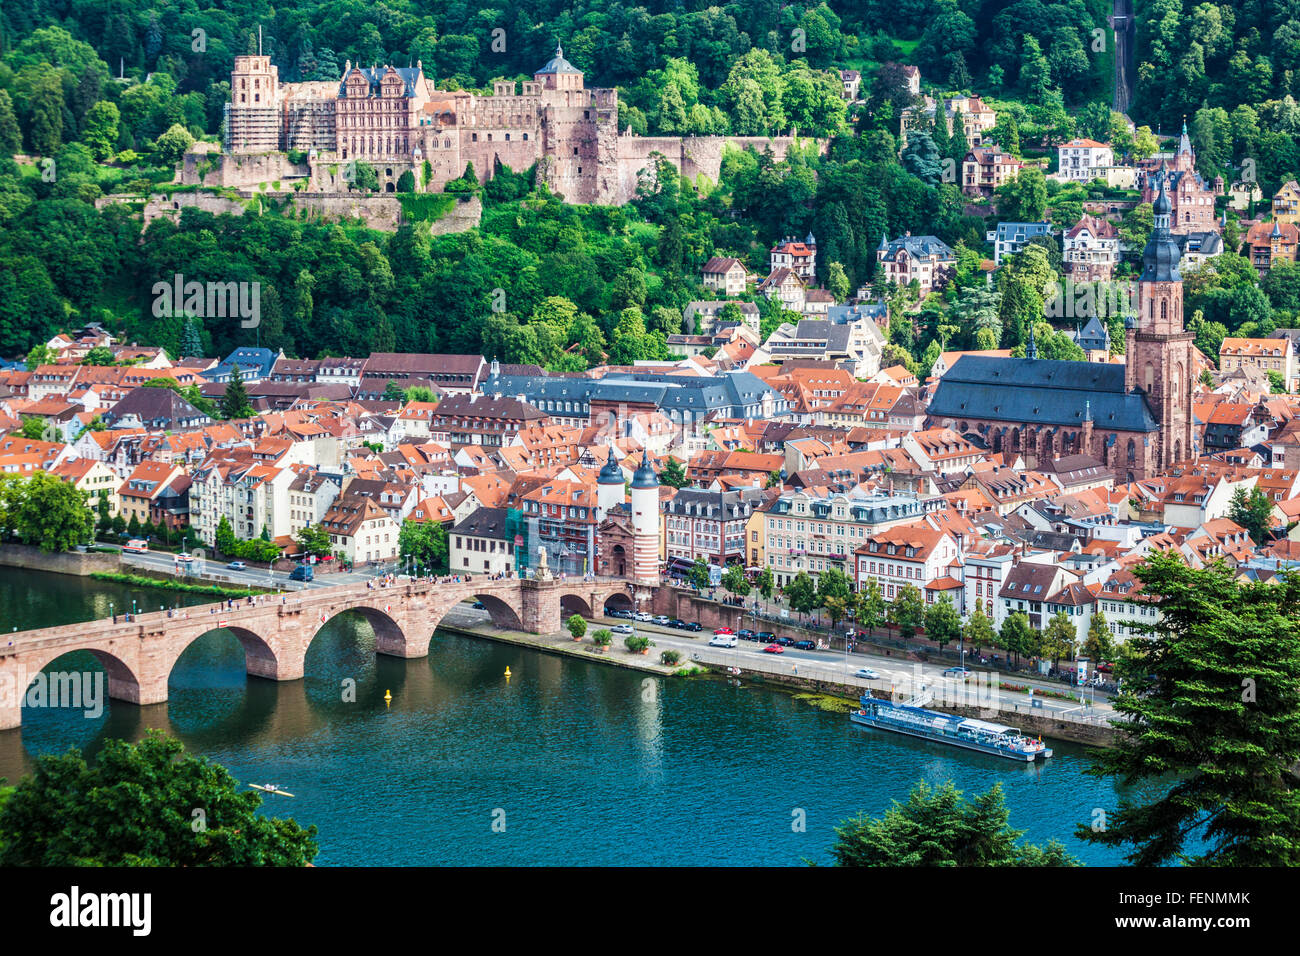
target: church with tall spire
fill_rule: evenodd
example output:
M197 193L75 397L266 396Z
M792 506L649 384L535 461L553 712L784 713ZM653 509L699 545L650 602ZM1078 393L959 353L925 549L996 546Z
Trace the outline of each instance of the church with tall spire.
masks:
M927 411L927 427L948 427L995 453L1024 458L1029 468L1068 455L1083 454L1103 462L1121 482L1156 476L1176 462L1196 457L1191 407L1194 372L1193 334L1184 329L1182 279L1178 271L1180 249L1172 231L1173 204L1161 181L1153 205L1154 229L1143 255L1143 269L1138 282L1137 313L1127 319L1125 364L1039 359L1031 337L1023 359L964 354L941 379Z

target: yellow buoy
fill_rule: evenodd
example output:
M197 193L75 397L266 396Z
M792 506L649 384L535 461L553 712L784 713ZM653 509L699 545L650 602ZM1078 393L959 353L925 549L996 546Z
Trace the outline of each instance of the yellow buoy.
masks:
M504 676L508 679L512 676L510 668L509 669L508 665L505 671Z
M391 706L392 696L390 690L386 690L385 697L386 706Z

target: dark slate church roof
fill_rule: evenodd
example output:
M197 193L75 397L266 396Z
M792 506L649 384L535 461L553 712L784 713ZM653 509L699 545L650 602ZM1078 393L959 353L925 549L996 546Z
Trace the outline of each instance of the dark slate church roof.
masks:
M1125 367L1119 364L1029 359L1017 359L964 355L942 378L927 412L932 418L987 419L1018 423L1067 426L1082 426L1086 409L1090 411L1096 429L1103 431L1153 432L1159 428L1142 394L1124 392Z

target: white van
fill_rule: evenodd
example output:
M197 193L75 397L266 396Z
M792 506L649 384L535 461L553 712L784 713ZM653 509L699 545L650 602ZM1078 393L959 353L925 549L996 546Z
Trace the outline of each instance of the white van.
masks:
M713 637L709 642L709 646L728 648L734 648L738 646L738 639L736 635L730 634L720 634Z

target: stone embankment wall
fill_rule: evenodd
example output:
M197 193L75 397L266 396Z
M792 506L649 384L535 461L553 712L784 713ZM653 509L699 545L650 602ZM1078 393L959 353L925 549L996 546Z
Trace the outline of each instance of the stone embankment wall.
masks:
M302 193L269 189L253 191L242 191L238 199L209 192L176 192L169 195L153 194L145 204L143 214L145 227L154 219L165 216L177 221L184 208L197 208L217 215L226 214L239 215L250 209L250 200L259 195L272 202L285 202L287 215L300 211L308 218L328 220L360 219L371 229L393 232L402 224L402 209L399 200L393 196L372 196ZM432 234L446 234L466 231L478 225L482 214L482 204L476 196L465 202L458 202L447 215L430 224ZM100 202L138 200L138 197L104 197Z
M16 567L84 576L101 572L118 573L121 569L121 553L89 553L75 552L47 553L34 546L7 543L0 551L0 566Z

